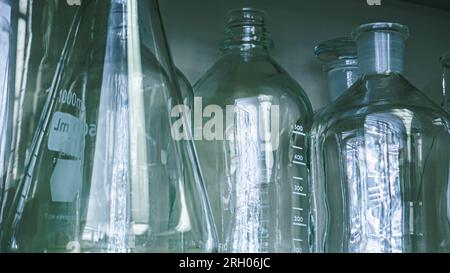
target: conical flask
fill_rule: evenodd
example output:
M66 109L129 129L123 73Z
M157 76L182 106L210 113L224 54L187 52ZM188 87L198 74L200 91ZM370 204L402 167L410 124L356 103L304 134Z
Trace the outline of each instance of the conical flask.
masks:
M85 223L82 232L82 250L88 252L208 252L216 250L216 234L192 140L177 140L175 129L180 123L184 129L179 134L189 134L188 115L181 115L174 119L170 116L183 102L164 35L157 1L130 0L126 1L87 1L84 11L98 11L100 29L96 41L103 54L98 56L103 60L102 74L97 75L99 80L90 82L89 93L98 96L98 104L90 109L87 118L97 116L97 137L93 159L91 183ZM93 73L87 73L91 78Z
M306 140L306 133L312 121L312 107L302 88L270 57L269 50L274 44L265 24L265 12L249 8L230 11L222 49L223 55L214 65L194 86L195 102L195 111L204 111L195 114L195 138L201 164L211 204L219 236L221 252L239 252L252 253L275 252L308 252L309 220L308 177L308 150Z
M9 252L62 252L79 250L78 243L79 227L80 195L82 184L82 175L84 147L85 110L83 89L69 77L62 81L63 72L70 75L71 70L64 67L69 63L68 52L74 45L74 36L78 29L80 12L77 8L68 32L49 90L30 148L29 154L25 161L24 174L19 181L13 197L11 206L6 213L1 241L2 251Z
M8 168L8 173L5 199L1 209L6 212L9 207L19 180L23 179L24 175L26 159L30 154L31 144L48 95L62 50L77 7L73 5L69 5L67 1L53 0L28 0L22 2L19 9L20 15L19 27L21 36L19 40L23 49L19 55L16 92L14 126L14 132L11 162Z
M450 159L450 124L449 115L409 82L403 75L405 41L409 35L409 29L401 24L381 22L362 25L352 33L357 43L359 64L361 77L341 97L321 111L314 122L312 131L316 133L312 140L314 191L314 212L315 226L320 227L317 231L315 246L318 252L386 253L413 252L450 252L450 207L449 203Z
M445 54L440 58L440 62L442 67L442 75L443 79L442 84L443 90L442 95L443 93L442 105L447 112L450 113L450 52L449 52Z

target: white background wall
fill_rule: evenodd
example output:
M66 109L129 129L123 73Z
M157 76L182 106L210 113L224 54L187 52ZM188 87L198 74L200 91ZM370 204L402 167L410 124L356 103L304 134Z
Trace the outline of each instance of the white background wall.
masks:
M441 85L441 71L438 59L443 52L450 51L450 11L434 9L395 0L382 0L382 5L378 7L368 5L365 0L160 0L165 25L175 62L193 84L209 69L220 56L218 46L221 42L223 29L226 22L226 12L231 9L249 6L265 10L267 14L267 23L275 42L275 49L271 52L275 59L303 86L315 108L325 105L329 100L326 91L326 79L318 62L313 53L314 45L322 40L347 35L357 26L363 23L378 21L394 21L410 26L411 36L407 45L406 76L418 87L429 94L437 103L440 99Z

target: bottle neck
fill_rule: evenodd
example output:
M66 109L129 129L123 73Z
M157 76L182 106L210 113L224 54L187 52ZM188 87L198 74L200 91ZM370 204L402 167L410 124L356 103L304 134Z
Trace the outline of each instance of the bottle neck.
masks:
M232 11L229 15L229 20L224 32L225 36L221 48L224 53L235 52L240 52L246 54L268 54L269 49L273 48L273 42L265 25L264 12L263 12L248 8Z
M357 43L358 55L360 71L361 75L382 74L397 73L402 75L404 68L404 60L405 38L399 33L384 31L372 31L361 34L358 38Z
M260 27L243 26L241 27L235 27L235 28L226 30L226 36L221 49L225 53L234 52L251 53L255 53L268 54L268 50L273 47L272 42L263 28L264 27Z
M328 83L329 95L331 100L334 101L344 93L348 88L352 86L354 82L358 79L359 75L358 70L358 62L356 58L348 59L337 60L327 64Z

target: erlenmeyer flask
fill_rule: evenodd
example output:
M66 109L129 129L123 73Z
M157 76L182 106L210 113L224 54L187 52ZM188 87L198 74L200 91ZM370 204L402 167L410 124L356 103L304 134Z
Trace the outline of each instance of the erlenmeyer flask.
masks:
M6 196L3 205L3 211L7 211L9 207L19 180L23 179L26 159L30 154L31 143L39 122L56 69L71 24L77 7L69 5L67 1L55 0L27 0L21 2L19 22L20 30L22 37L23 54L18 54L20 58L17 77L18 86L16 86L15 117L14 116L15 126L14 131L12 157L8 171Z
M442 67L443 79L442 83L443 91L443 96L442 105L445 110L449 113L450 113L450 52L448 52L441 57L440 60Z
M86 199L82 206L86 205L82 212L81 250L85 252L208 252L216 250L216 235L192 141L188 140L175 141L172 126L181 123L188 135L190 131L186 126L188 117L184 114L173 120L170 115L174 107L183 103L162 27L157 1L129 0L94 1L83 1L83 18L78 37L91 38L83 67L76 69L86 91L86 118L88 123L95 122L97 126L95 143L86 141L85 184L87 191L82 194Z
M308 156L305 136L312 120L312 107L302 88L269 56L269 49L274 45L266 28L264 12L247 8L230 12L223 47L223 55L209 71L194 85L195 103L195 111L204 111L194 116L200 120L195 122L196 143L209 197L218 231L221 252L307 252L309 231L308 168ZM202 105L197 105L197 97L201 98Z
M387 253L410 252L450 252L450 211L449 198L450 124L449 115L409 82L403 75L405 41L409 34L408 27L394 23L373 23L360 26L354 33L357 44L361 77L341 97L321 111L314 122L312 144L314 189L314 213L315 225L320 227L315 245L318 252L378 252Z
M68 63L67 52L73 47L74 35L78 29L79 13L77 9L58 63L40 119L31 144L30 154L27 158L24 171L24 176L20 179L10 208L7 212L4 224L4 231L1 242L3 251L10 252L52 252L75 251L79 249L77 244L79 231L79 216L80 196L82 180L81 174L82 170L84 147L85 110L83 89L68 79L61 81L62 71L71 72L63 67Z

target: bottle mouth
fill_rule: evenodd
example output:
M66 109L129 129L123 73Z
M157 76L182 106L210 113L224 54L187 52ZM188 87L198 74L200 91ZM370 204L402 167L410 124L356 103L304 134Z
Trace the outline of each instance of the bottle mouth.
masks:
M440 57L440 63L443 65L441 66L449 67L450 69L450 51L445 53Z
M227 27L229 28L247 26L265 26L265 12L261 10L256 9L249 7L244 7L246 8L237 9L229 11L227 15L228 19Z
M341 37L332 39L320 42L314 49L315 54L320 61L327 63L338 60L353 59L357 59L357 49L356 44L352 38L348 37Z
M384 22L374 22L376 23L371 23L360 25L357 29L352 32L352 37L355 41L356 40L362 35L366 33L373 32L386 32L397 33L403 36L404 40L408 38L410 34L409 28L406 26L398 23Z

